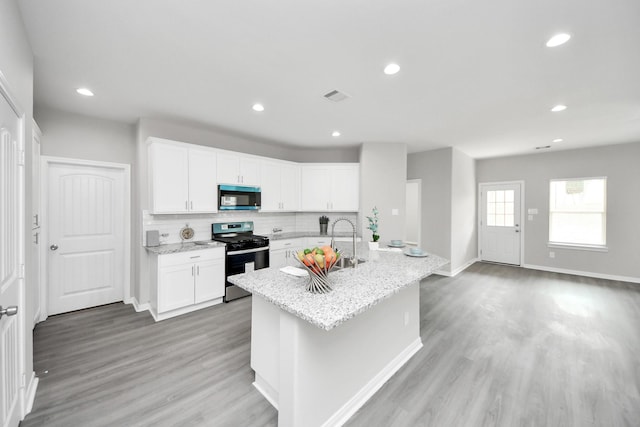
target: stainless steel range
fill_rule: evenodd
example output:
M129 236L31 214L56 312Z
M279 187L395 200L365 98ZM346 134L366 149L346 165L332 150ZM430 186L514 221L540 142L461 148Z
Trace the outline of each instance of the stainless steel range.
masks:
M269 267L269 238L253 234L254 225L252 221L244 221L242 222L216 223L212 224L212 240L225 243L226 245L226 272L225 277L246 272ZM226 279L226 284L224 301L226 302L250 295L250 293L232 284Z

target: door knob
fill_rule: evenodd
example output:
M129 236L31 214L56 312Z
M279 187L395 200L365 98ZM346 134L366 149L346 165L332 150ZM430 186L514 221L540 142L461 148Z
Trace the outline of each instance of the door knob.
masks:
M4 309L0 305L0 317L1 319L3 315L10 316L16 315L18 311L18 307L16 306L10 306Z
M515 230L516 233L519 233L519 230Z
M58 245L54 244L53 243L50 247L50 250L54 251L58 249L59 248Z

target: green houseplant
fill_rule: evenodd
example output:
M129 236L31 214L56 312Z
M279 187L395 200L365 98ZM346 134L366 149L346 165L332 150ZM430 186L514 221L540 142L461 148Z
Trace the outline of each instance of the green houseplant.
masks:
M369 250L377 250L379 245L378 241L380 237L378 233L378 214L379 212L376 206L372 210L372 216L367 216L368 221L369 223L367 227L372 233L372 241L369 242Z

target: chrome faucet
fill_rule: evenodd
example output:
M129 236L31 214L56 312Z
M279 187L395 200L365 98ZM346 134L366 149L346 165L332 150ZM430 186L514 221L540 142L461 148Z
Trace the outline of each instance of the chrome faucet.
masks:
M331 236L331 247L335 249L335 239L334 237L336 224L341 221L347 221L352 226L353 232L353 252L352 265L355 269L356 265L357 267L358 261L356 249L356 240L357 242L356 228L355 224L349 219L345 217L340 217L333 222Z

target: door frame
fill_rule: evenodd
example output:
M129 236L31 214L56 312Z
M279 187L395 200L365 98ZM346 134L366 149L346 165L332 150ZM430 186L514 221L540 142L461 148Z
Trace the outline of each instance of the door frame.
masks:
M50 165L72 165L121 170L125 174L124 205L124 259L123 266L124 270L123 299L125 303L131 300L131 187L130 172L131 166L127 164L79 159L49 156L41 156L41 177L48 177ZM49 312L48 301L48 245L49 240L48 191L48 179L41 179L41 188L40 209L42 217L41 234L43 244L40 249L41 263L41 279L40 298L41 312L40 321L46 320Z
M478 184L478 192L477 196L478 204L477 209L478 249L477 247L478 255L478 259L482 261L481 251L482 247L482 213L483 201L481 196L483 188L496 185L512 185L516 184L520 185L520 256L520 260L518 266L521 267L524 265L525 247L524 243L525 241L526 225L524 220L525 218L525 180L515 180L513 181L504 181L482 182Z
M23 420L31 410L37 386L37 379L33 371L27 376L26 367L28 357L27 353L26 338L27 312L32 308L26 297L26 236L27 232L25 223L26 207L26 142L27 134L25 110L22 109L11 89L8 80L0 70L0 97L4 98L18 118L18 150L20 157L18 164L18 210L17 221L18 231L17 235L18 251L17 257L18 263L19 296L17 320L18 335L17 339L18 349L18 374L20 379L18 390L18 401L16 409L19 413L19 420Z

